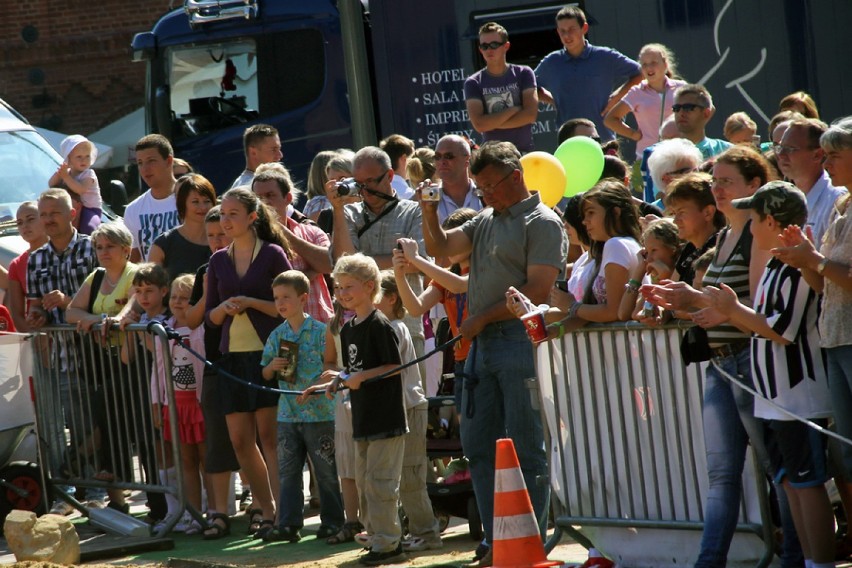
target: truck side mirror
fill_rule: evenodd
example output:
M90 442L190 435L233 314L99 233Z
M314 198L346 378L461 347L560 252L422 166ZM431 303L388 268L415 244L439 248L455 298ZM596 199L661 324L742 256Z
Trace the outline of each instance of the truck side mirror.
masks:
M154 130L171 140L173 132L173 125L172 114L170 106L170 89L168 85L162 85L157 87L154 98Z

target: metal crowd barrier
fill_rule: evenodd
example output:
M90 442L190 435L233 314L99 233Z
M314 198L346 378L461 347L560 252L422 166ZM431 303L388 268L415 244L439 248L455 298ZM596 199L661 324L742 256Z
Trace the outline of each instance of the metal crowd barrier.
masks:
M679 348L684 328L673 325L652 329L632 322L588 326L537 347L537 367L542 411L549 435L550 481L555 499L557 532L548 543L548 551L557 544L563 530L583 545L597 547L623 566L691 566L698 554L708 482L702 424L703 367L683 364ZM738 528L727 565L768 565L772 558L774 543L769 520L768 485L754 459L747 461L743 479L743 496Z
M89 333L78 332L73 325L47 326L32 336L34 359L34 388L40 462L49 475L55 498L64 500L104 528L122 532L121 512L89 508L67 488L144 491L149 495L149 506L153 494L173 494L181 504L180 513L167 518L152 531L155 536L163 536L173 528L187 508L183 487L179 438L174 394L171 381L165 381L173 444L167 444L153 422L150 389L154 342L159 342L163 353L170 353L163 326L154 325L150 333L145 325L132 325L119 332L117 325L104 336L100 323ZM174 485L161 483L158 472L168 458L174 467ZM171 357L165 356L166 377L171 375ZM129 362L121 362L121 347L126 347ZM141 535L132 524L125 534ZM200 520L200 513L190 510Z

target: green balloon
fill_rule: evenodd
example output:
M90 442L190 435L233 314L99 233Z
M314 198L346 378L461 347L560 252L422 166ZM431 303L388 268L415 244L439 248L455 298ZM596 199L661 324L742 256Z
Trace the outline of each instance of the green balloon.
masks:
M598 182L604 167L604 156L601 146L589 137L577 136L565 140L557 149L554 154L565 169L567 179L564 197L569 197L588 190Z

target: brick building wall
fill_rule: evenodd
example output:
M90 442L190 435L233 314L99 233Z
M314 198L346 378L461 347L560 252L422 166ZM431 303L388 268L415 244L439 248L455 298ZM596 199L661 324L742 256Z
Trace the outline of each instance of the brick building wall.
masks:
M5 0L0 3L0 96L25 116L33 124L62 132L88 134L103 127L144 104L145 65L131 61L130 42L136 33L149 30L158 19L172 7L179 7L183 3L176 0L146 0L139 2L124 0Z

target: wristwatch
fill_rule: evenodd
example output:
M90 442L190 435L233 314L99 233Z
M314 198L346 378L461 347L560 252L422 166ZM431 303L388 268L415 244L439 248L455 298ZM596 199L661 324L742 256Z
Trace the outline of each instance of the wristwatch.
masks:
M829 260L827 257L823 257L823 258L818 264L816 270L819 275L824 275L824 272Z

